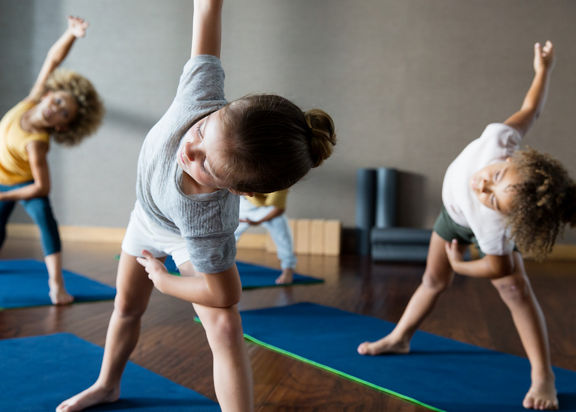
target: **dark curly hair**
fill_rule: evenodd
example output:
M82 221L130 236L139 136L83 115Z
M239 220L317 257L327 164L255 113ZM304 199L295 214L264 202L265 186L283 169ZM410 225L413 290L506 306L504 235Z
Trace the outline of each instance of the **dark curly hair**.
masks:
M511 210L507 215L507 220L513 237L519 249L523 252L528 253L537 259L542 259L551 251L558 236L561 235L566 224L576 226L576 190L575 183L569 176L565 168L556 160L549 155L530 148L514 152L511 159L512 163L517 169L523 182L513 185L516 193Z
M64 91L70 93L76 100L78 107L77 114L67 126L65 130L60 132L52 131L52 137L55 142L67 146L73 146L78 144L88 136L94 133L100 125L104 114L104 107L97 92L91 82L81 75L73 71L61 68L52 73L46 83L46 91Z
M308 173L310 169L318 166L331 155L336 141L333 119L325 112L319 109L315 109L305 112L285 98L271 94L259 94L246 96L229 104L223 108L222 117L225 129L230 137L226 164L221 172L223 178L231 188L240 192L270 193L290 187Z

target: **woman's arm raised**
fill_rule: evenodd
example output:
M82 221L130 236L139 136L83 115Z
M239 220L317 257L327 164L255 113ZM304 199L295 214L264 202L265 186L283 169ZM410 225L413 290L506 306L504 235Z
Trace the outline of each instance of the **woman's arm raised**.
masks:
M68 26L66 30L62 35L53 45L48 52L36 81L27 98L31 100L39 100L45 91L45 85L47 80L52 73L62 62L66 58L77 37L84 37L89 24L83 19L78 17L68 16Z

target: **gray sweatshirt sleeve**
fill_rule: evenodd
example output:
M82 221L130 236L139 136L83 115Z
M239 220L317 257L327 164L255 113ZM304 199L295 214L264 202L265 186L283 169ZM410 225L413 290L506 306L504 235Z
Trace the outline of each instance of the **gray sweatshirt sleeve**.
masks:
M224 91L224 72L219 58L209 55L201 55L191 58L185 65L180 79L175 99L175 103L188 107L209 106L213 103L221 104L225 100Z
M196 270L203 273L218 273L230 268L235 263L236 249L236 242L233 234L215 235L204 237L194 237L186 238L187 247L191 260Z

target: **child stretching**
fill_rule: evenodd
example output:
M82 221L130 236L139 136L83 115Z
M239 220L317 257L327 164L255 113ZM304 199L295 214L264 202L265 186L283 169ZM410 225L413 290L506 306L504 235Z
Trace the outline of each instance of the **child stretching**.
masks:
M296 264L296 258L293 251L293 240L288 221L285 213L288 189L271 193L263 194L257 193L250 197L240 197L240 223L235 232L236 241L251 226L263 225L269 232L277 248L277 256L281 263L282 272L276 280L276 284L290 284L293 280L294 269Z
M513 238L520 250L533 252L541 257L549 252L565 223L575 224L575 185L561 165L546 155L532 150L517 150L521 139L541 112L545 100L554 58L553 45L548 41L544 46L536 43L534 62L535 76L520 110L501 124L488 124L481 137L470 143L448 168L443 183L443 208L435 225L430 244L426 268L421 285L416 290L396 327L390 334L375 342L365 342L359 345L358 352L364 355L409 352L411 338L420 324L431 311L440 294L450 285L455 272L463 275L490 279L510 311L531 365L531 386L523 401L524 408L540 409L558 409L558 403L550 358L547 332L544 318L525 271L521 254L515 248ZM484 256L476 261L464 261L462 257L465 245L475 243Z
M138 341L141 319L154 287L166 294L191 302L205 329L214 359L214 384L217 398L223 411L248 411L253 409L252 382L249 363L245 350L240 316L236 305L241 296L241 286L235 263L235 230L238 224L239 198L235 193L270 192L287 188L330 155L335 139L332 119L322 111L305 114L293 104L278 96L266 95L249 96L227 104L223 92L224 75L219 59L221 39L221 0L194 0L192 56L184 68L174 101L145 139L138 162L137 199L123 243L117 278L117 296L107 335L104 355L99 377L91 387L60 404L57 411L77 411L96 404L116 401L120 395L120 380L127 361ZM160 259L171 254L182 276L170 276Z
M75 17L68 17L68 28L51 48L44 62L38 77L29 95L6 114L0 122L0 249L6 237L6 224L18 200L39 227L46 264L49 275L49 294L53 304L66 304L73 301L73 297L69 295L65 287L62 275L61 244L57 225L48 197L51 185L47 157L51 138L58 143L69 146L78 144L87 136L95 131L100 124L103 113L103 107L95 90L89 81L76 73L62 69L55 71L65 58L77 37L84 37L88 24L82 19Z

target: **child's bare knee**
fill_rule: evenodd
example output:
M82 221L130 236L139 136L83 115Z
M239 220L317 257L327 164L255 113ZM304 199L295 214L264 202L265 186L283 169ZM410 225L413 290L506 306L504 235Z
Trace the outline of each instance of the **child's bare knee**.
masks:
M123 298L117 296L114 301L114 312L118 317L123 318L140 318L144 314L146 307L135 303Z
M436 293L440 293L446 290L450 286L452 282L453 276L445 277L438 276L430 272L426 272L423 277L422 281L422 285L428 289L429 289Z
M212 337L211 341L216 342L220 344L224 344L228 342L235 342L237 337L243 335L240 316L236 310L219 310L218 313L211 317L212 326L211 324L207 331Z
M520 302L525 301L529 296L529 289L528 285L526 281L523 277L515 276L493 282L501 297L504 301L509 303Z

